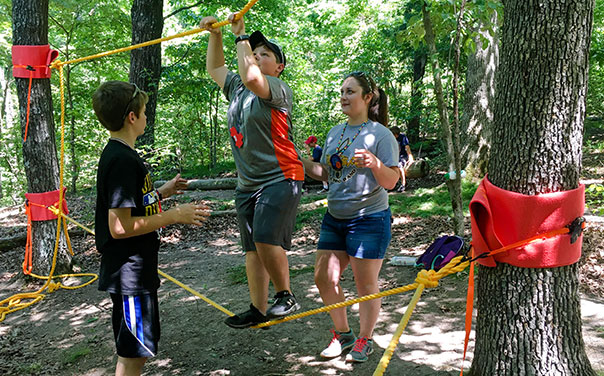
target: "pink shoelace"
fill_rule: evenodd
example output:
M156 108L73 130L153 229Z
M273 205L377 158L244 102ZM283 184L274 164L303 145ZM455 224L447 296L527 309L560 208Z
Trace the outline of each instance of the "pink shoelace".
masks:
M353 351L358 352L362 352L366 345L367 345L368 339L367 337L360 337L355 343L355 345Z

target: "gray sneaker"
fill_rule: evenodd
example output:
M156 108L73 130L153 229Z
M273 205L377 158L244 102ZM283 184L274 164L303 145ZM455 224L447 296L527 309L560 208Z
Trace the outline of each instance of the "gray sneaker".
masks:
M351 329L347 333L342 333L332 329L329 330L333 333L333 337L329 345L319 354L323 358L334 358L340 356L342 352L352 347L356 341L356 337Z
M288 291L284 290L279 292L274 296L275 300L273 304L268 310L266 316L269 318L280 318L291 314L300 309L300 305L296 302L295 296Z
M346 362L364 362L368 360L368 356L373 352L373 340L369 339L366 337L361 337L356 340L354 348L349 353L346 357Z

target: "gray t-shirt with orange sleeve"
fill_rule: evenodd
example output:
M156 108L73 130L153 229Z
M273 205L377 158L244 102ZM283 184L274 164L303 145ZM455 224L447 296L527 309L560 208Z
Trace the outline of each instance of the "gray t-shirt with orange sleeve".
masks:
M300 155L294 144L291 117L293 94L289 86L277 77L266 76L271 92L271 98L267 100L260 98L251 91L246 88L238 74L228 72L223 91L229 103L227 115L231 147L238 173L238 189L242 191L254 191L271 184L288 179L304 181L304 170Z

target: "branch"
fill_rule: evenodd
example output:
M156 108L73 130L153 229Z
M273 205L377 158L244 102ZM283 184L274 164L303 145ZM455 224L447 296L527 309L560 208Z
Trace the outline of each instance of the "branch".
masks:
M204 3L204 1L202 0L194 4L189 6L183 7L174 11L163 18L165 20L168 18L173 16L178 13L185 10L198 6Z

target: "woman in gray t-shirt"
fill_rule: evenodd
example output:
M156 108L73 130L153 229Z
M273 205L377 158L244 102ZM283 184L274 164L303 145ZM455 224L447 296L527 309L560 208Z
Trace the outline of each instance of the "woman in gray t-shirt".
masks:
M346 123L335 126L328 134L320 164L307 159L303 160L306 173L315 179L329 182L328 209L322 223L315 268L315 280L324 304L330 305L346 300L338 280L349 263L353 271L358 295L363 296L379 292L378 277L386 250L391 238L391 216L386 189L392 189L400 177L398 166L398 145L393 135L385 126L388 122L387 99L385 94L365 72L354 72L346 76L342 84L340 100L342 111L348 118ZM373 331L381 306L381 299L374 299L359 304L360 328L358 339L349 326L345 307L329 311L334 324L333 337L329 345L320 353L323 358L339 357L344 350L354 347L345 358L351 362L364 362L373 351Z

